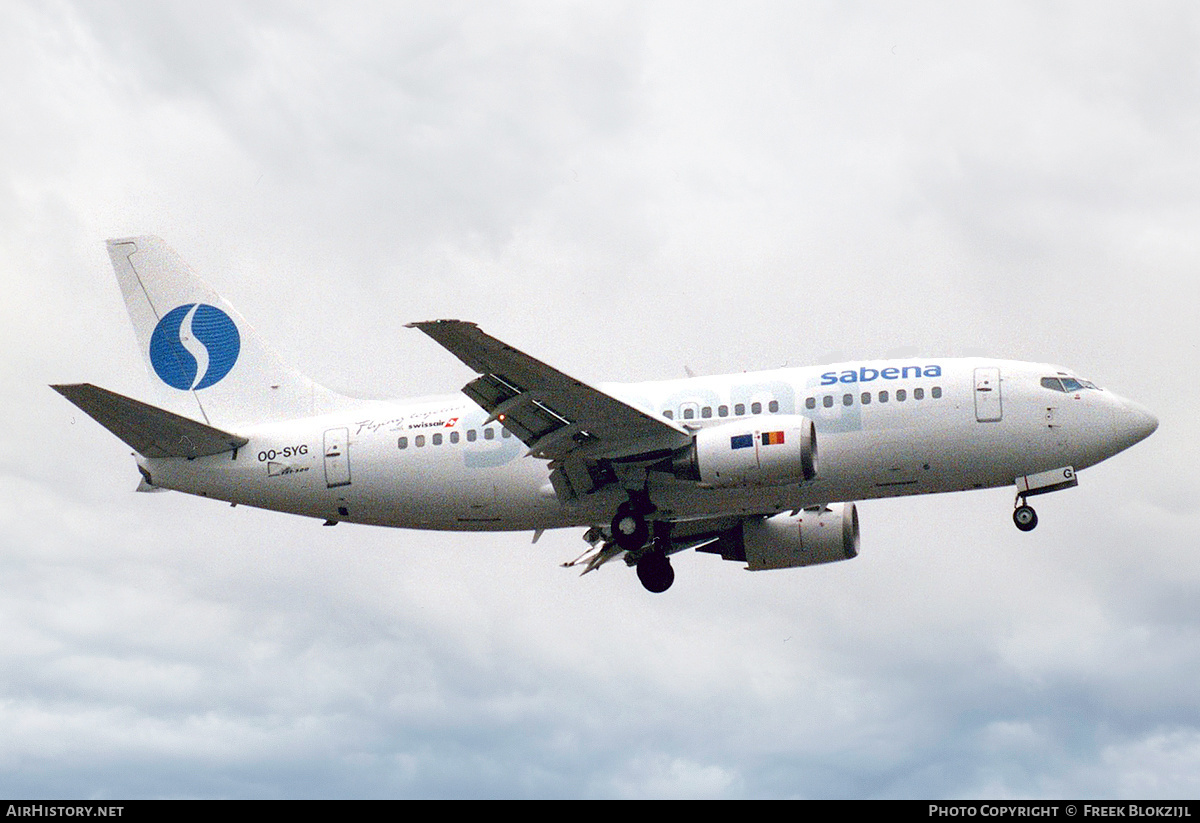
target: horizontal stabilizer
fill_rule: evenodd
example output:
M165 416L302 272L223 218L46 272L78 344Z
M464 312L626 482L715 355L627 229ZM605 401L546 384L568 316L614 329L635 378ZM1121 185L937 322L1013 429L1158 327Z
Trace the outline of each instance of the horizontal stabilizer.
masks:
M248 440L176 414L90 384L53 385L52 387L144 457L152 458L175 457L199 457L230 451L245 445Z

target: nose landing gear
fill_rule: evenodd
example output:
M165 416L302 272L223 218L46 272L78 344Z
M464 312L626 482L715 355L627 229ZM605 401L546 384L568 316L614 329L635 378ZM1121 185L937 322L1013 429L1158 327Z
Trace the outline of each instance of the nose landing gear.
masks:
M1032 531L1038 525L1038 517L1034 509L1027 504L1024 495L1018 495L1016 502L1016 506L1013 513L1013 519L1014 523L1018 529L1025 532Z

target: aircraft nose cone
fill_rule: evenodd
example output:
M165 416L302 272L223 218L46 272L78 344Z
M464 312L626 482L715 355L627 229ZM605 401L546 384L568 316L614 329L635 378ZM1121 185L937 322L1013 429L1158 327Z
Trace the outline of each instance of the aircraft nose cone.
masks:
M1123 448L1127 448L1151 435L1157 428L1159 424L1158 418L1145 407L1128 400L1122 402L1122 410L1118 416L1117 425L1118 433L1123 443Z

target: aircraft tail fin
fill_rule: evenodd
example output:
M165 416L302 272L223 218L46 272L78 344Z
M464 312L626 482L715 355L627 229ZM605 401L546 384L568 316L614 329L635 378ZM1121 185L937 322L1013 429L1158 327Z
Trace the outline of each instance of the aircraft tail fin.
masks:
M248 443L247 438L232 434L87 383L51 386L58 392L144 457L200 457L234 450Z
M108 250L151 379L163 397L164 405L185 415L200 416L211 425L235 425L308 416L334 410L346 399L323 387L281 361L233 307L207 285L160 238L145 236L108 240Z

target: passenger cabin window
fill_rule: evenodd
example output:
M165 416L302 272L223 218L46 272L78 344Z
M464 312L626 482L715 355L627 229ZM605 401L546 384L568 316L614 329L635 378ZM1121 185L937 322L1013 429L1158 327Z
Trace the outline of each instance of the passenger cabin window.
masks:
M861 395L860 400L863 405L867 405L871 403L871 392L863 392Z
M915 388L913 391L913 396L915 400L920 400L924 398L924 388Z
M712 407L706 406L701 408L701 417L707 419L712 417Z
M844 394L842 401L844 406L848 407L853 404L853 395L849 394Z
M729 416L729 407L726 405L719 405L717 412L719 417L723 418Z
M751 404L751 413L756 415L761 414L762 410L762 406L761 402L755 402Z
M808 397L805 402L805 407L808 409L815 409L816 405L816 397Z
M400 437L398 440L398 448L402 450L408 447L408 437Z
M467 438L468 442L475 442L477 438L477 433L475 429L470 429L467 433Z
M771 400L768 405L768 411L772 413L778 413L780 406L778 400Z
M454 431L450 433L449 439L452 444L456 444L459 442L460 438L459 432Z
M907 394L906 390L902 389L898 389L896 392L896 398L897 402L904 402L907 398Z
M823 398L823 406L826 408L832 408L834 403L832 395L828 395Z
M695 414L695 410L690 407L684 407L682 414L683 419L688 420L693 419Z
M745 414L745 405L740 403L735 405L734 410L735 416L741 416Z
M506 428L501 428L501 434L503 438L510 438L513 434Z
M942 396L942 391L941 387L932 387L931 394L932 398L937 399Z
M483 430L485 440L493 440L495 436L495 431L490 427Z
M416 447L423 447L425 444L425 435L417 435L414 440Z
M889 398L889 392L885 390L879 392L879 402L884 403L888 402Z
M674 419L674 413L671 409L663 411L663 416L667 419Z
M432 435L432 445L442 445L443 437L441 433L436 433Z

